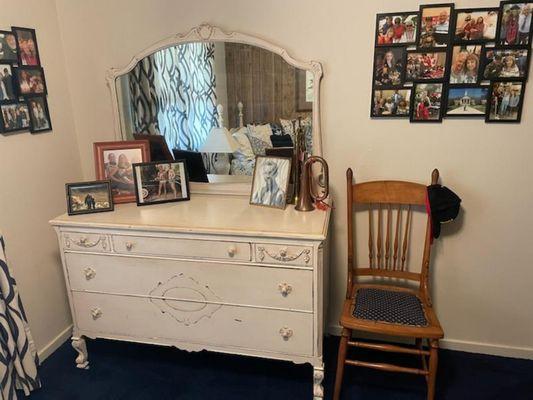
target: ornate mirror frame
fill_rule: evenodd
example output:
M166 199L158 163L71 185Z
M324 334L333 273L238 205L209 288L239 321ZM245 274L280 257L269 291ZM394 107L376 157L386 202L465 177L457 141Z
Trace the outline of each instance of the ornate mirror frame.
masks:
M312 114L313 154L322 156L322 142L320 124L320 83L323 73L321 64L316 61L305 62L297 60L288 54L286 50L261 38L238 32L225 32L219 27L204 23L184 33L179 33L157 42L135 55L127 65L121 68L112 68L107 71L106 78L107 84L110 89L114 121L115 140L126 140L125 133L122 128L123 124L120 113L119 97L116 82L119 77L132 71L139 61L156 52L163 49L185 43L196 42L233 42L251 45L263 48L281 56L287 63L297 68L309 71L313 74L313 105ZM249 195L251 188L251 183L200 183L190 182L190 191L194 193L242 195Z

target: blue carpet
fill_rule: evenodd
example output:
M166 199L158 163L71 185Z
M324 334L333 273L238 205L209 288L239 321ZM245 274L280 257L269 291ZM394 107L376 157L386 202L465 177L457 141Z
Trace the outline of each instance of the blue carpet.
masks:
M90 340L88 343L90 370L80 370L74 367L75 352L67 342L45 361L40 369L44 387L31 395L30 400L93 400L98 399L113 400L117 399L138 400L150 399L167 400L219 400L312 399L312 368L308 365L295 365L285 362L204 352L190 353L171 348L102 340ZM451 351L441 350L437 386L437 399L466 399L470 400L511 399L533 399L533 361L506 358ZM426 399L425 380L416 376L382 372L347 366L343 388L343 399ZM326 399L330 399L332 395L338 340L332 337L325 340L326 377L325 381ZM397 356L385 354L386 361L418 361L412 356Z

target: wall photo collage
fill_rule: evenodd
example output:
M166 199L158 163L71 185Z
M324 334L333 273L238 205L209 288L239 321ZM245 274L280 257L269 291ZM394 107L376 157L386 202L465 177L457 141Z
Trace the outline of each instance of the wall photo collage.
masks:
M44 73L40 60L35 30L30 28L12 27L10 31L0 29L0 133L4 135L28 130L32 133L38 133L50 131L52 127L47 100L47 91Z
M419 11L378 14L376 20L371 109L371 118L409 118L411 122L441 122L443 118L484 118L486 122L520 122L531 54L533 2L502 1L499 8L454 9L454 3L421 5Z

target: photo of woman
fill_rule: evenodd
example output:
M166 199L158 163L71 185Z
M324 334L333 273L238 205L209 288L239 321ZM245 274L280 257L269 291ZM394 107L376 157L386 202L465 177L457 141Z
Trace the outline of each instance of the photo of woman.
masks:
M520 79L527 77L529 62L530 49L487 49L484 55L484 65L482 77L492 80L497 79L507 80Z
M380 48L375 50L374 71L374 81L376 86L400 86L403 82L403 69L405 54L405 48Z
M470 84L478 82L478 77L482 47L482 46L469 45L467 46L454 46L453 50L449 82L452 84Z
M442 105L443 83L429 83L427 84L415 84L412 111L410 117L411 122L440 122L442 119L442 113L441 109Z
M491 87L490 110L486 117L486 122L519 122L521 118L523 90L523 82L494 82Z
M418 14L413 12L409 13L393 14L377 14L376 37L376 45L407 44L414 44L416 40L416 35L418 19Z
M39 94L46 94L46 87L44 79L44 73L42 68L36 67L18 67L20 68L15 68L18 85L18 90L20 95Z
M43 96L36 96L28 99L29 108L30 112L30 123L31 133L48 131L52 129L48 109L46 98Z
M476 42L491 41L495 40L498 17L498 8L490 8L485 10L457 10L456 19L456 27L454 35L454 42Z
M500 28L499 28L497 44L509 46L520 45L529 45L532 29L531 21L532 15L533 2L527 2L519 3L506 1L502 3L500 19Z
M291 158L267 156L257 156L254 170L254 174L250 199L250 204L254 205L278 208L285 208L287 200L287 194L291 163Z
M0 31L0 62L13 63L17 62L17 55L16 40L15 36L12 32L6 31Z
M19 65L24 66L39 66L40 62L35 31L35 30L26 28L14 27L12 29L16 37L17 41L18 53Z

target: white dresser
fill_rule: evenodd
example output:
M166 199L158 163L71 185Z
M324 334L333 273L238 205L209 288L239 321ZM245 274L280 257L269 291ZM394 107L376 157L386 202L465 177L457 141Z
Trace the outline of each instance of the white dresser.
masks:
M142 207L131 204L118 205L114 212L73 216L63 215L51 221L57 232L73 321L73 345L79 354L76 360L78 368L89 368L85 338L104 338L171 346L190 351L207 350L291 361L297 363L311 363L314 368L314 398L323 398L322 380L323 376L322 344L327 294L327 237L330 211L296 212L291 204L284 210L250 206L246 197L194 195L190 201Z

